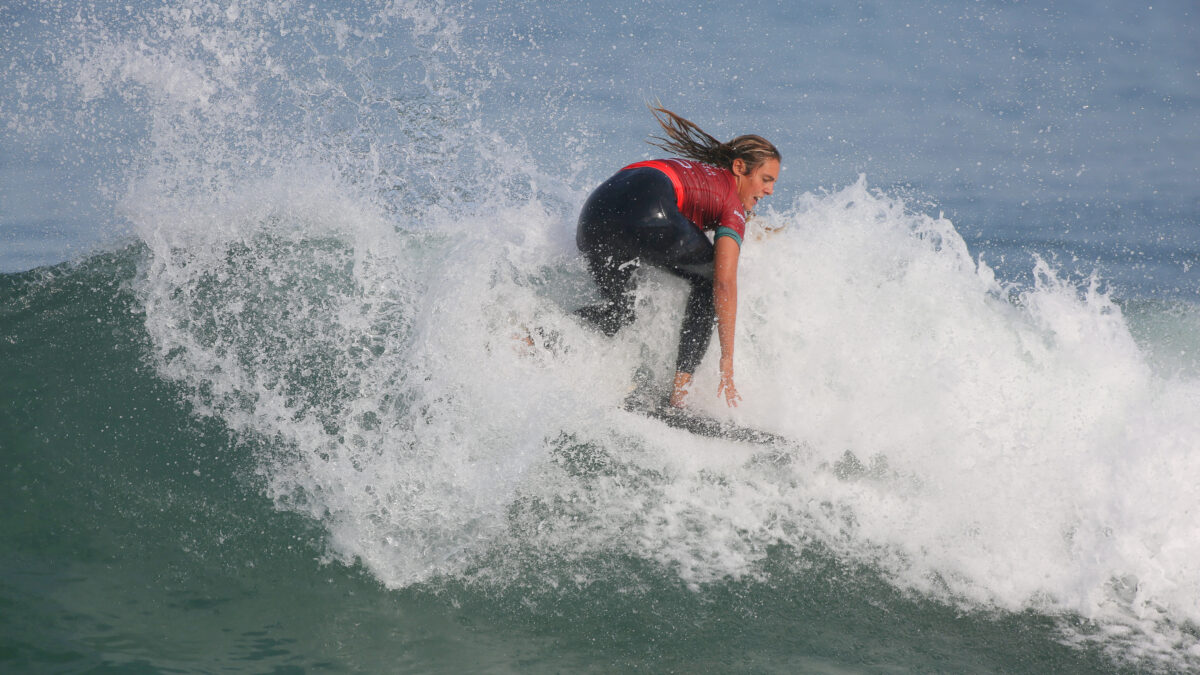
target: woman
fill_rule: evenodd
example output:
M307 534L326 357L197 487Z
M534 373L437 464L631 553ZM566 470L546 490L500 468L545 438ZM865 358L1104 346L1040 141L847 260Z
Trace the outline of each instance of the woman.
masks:
M708 347L715 317L721 353L718 391L732 408L740 399L733 382L734 329L737 309L737 262L745 231L746 218L761 197L772 194L780 169L781 153L762 136L744 135L722 144L694 124L662 107L651 108L667 137L652 137L651 144L680 158L644 161L626 166L596 189L585 202L578 222L577 243L606 302L577 310L580 316L610 336L633 320L632 274L639 263L650 263L690 282L691 288L680 333L676 372L669 404L682 408L695 369ZM705 232L715 233L711 243Z

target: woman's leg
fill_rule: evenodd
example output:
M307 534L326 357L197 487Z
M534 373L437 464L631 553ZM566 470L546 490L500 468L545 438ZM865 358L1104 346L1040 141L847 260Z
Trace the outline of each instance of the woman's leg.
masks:
M671 243L674 236L663 228L662 215L668 205L674 211L674 189L668 177L655 169L642 168L619 172L596 189L585 203L579 218L577 232L577 246L584 255L590 272L604 300L601 304L581 308L575 313L610 337L635 318L633 307L633 274L641 261L650 261L662 255L655 251Z
M713 289L713 282L711 278L689 277L691 285L680 333L676 368L677 372L690 374L694 372L706 352L714 330L715 316Z
M632 274L637 266L636 261L621 261L619 256L594 253L586 256L589 270L606 302L596 305L586 306L576 310L576 314L595 327L609 336L615 335L621 328L632 322L635 317L633 309Z
M688 281L691 286L679 337L677 373L691 375L704 355L711 340L715 319L712 282L713 246L705 234L677 210L673 185L665 175L650 167L619 172L594 191L581 212L577 233L577 244L587 259L590 272L605 300L602 304L581 308L577 314L610 336L633 320L632 273L640 263L652 264Z

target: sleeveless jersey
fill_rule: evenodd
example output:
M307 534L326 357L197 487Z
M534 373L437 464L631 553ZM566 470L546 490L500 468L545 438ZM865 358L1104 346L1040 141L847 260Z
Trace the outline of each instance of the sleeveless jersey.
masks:
M642 161L626 166L622 170L647 167L659 170L670 178L675 190L677 207L684 216L703 231L715 231L715 237L732 236L740 246L745 234L746 218L743 206L737 193L735 180L731 171L698 161L673 158Z

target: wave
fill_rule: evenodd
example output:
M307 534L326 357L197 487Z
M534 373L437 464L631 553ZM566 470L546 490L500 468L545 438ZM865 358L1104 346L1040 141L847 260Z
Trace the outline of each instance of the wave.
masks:
M1197 507L1198 370L1193 306L1172 305L1183 321L1159 330L1157 309L1136 326L1096 279L1069 280L1045 260L1032 262L1032 285L1005 284L985 261L973 258L953 224L859 181L838 189L806 195L761 214L742 254L737 359L742 408L729 412L718 405L712 353L696 376L698 409L797 439L796 448L765 455L751 447L686 435L624 412L620 406L638 369L663 382L670 376L683 289L672 278L647 272L637 294L638 320L613 340L588 332L571 316L594 293L573 247L573 219L588 184L542 172L521 144L482 124L470 84L487 85L485 61L459 44L453 19L418 4L383 4L324 18L294 3L253 8L182 2L134 28L78 18L80 44L63 65L85 103L115 96L147 121L147 141L126 177L119 208L139 241L128 284L146 342L143 357L202 416L216 420L253 446L253 474L277 509L301 514L324 529L330 559L362 567L390 589L442 583L503 588L541 570L555 583L587 587L613 558L651 566L697 592L723 582L802 574L812 552L869 570L899 591L953 606L1055 616L1065 639L1097 640L1128 654L1195 657L1200 549L1190 515ZM406 53L380 53L381 35L401 25L412 40ZM529 351L521 338L530 331L556 338ZM1099 630L1073 629L1073 617L1084 617Z
M1156 371L1119 306L1092 283L1078 288L1039 261L1033 288L1007 287L969 254L950 222L907 210L902 201L871 191L865 181L768 215L743 253L737 372L745 403L737 412L723 411L715 396L696 396L700 409L797 439L803 446L770 463L743 446L694 438L633 417L619 408L639 368L668 379L683 290L669 277L649 274L638 292L638 321L613 341L591 333L570 317L590 292L582 266L564 245L570 221L538 204L425 224L416 232L392 229L384 216L309 189L316 203L289 191L253 190L255 209L229 199L218 214L200 214L204 234L238 232L200 245L152 248L137 286L159 373L187 386L195 406L243 433L271 441L259 468L277 505L321 521L336 560L362 564L389 587L457 578L501 584L527 573L531 556L571 570L571 562L611 554L652 562L696 588L726 579L755 578L775 546L801 552L816 545L876 570L899 587L954 604L1077 616L1179 642L1195 620L1189 506L1194 500L1194 409L1200 390L1194 375ZM516 338L529 326L557 336L554 346L529 353ZM703 367L695 377L699 392L716 392L715 372Z
M319 218L311 203L286 192L263 219L266 190L254 189L256 209L230 208L220 232L241 232L225 244L154 249L143 242L112 262L7 277L43 290L20 294L36 312L75 288L125 288L117 312L103 304L84 313L116 316L111 340L138 334L138 352L203 416L216 418L253 448L245 476L281 510L300 513L324 530L329 559L363 567L391 588L463 583L500 589L638 583L616 560L640 561L703 594L736 580L765 583L808 577L815 560L836 560L922 598L971 610L1034 611L1061 618L1065 639L1097 640L1128 653L1185 654L1191 622L1188 511L1196 378L1152 365L1119 307L1092 287L1072 287L1041 264L1036 288L1006 288L968 256L948 222L917 214L861 183L827 195L813 195L793 213L768 212L744 251L738 373L745 404L734 413L719 408L714 372L697 373L701 408L798 439L797 447L770 450L689 436L619 409L639 367L668 377L683 289L667 276L650 275L640 288L638 322L611 341L576 325L569 310L589 293L583 269L556 244L506 245L503 234L465 223L407 235L343 204ZM518 338L524 325L557 334L556 344L530 352ZM1103 630L1070 628L1074 616Z

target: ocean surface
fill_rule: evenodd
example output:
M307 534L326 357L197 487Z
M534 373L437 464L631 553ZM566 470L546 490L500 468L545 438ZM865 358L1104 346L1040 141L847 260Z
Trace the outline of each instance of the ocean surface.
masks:
M524 2L217 0L0 2L0 671L15 673L1095 673L1200 672L1200 7L1193 2ZM596 293L574 248L574 221L587 192L623 164L660 154L644 141L657 130L646 105L659 102L721 138L759 132L783 151L782 179L752 222L740 262L736 411L717 400L715 353L696 372L696 409L792 439L770 446L696 437L621 408L638 374L670 380L684 288L670 277L649 271L637 290L638 321L609 340L571 318Z

